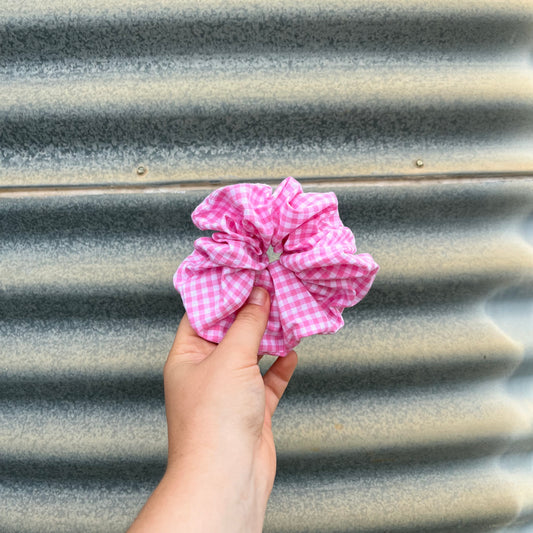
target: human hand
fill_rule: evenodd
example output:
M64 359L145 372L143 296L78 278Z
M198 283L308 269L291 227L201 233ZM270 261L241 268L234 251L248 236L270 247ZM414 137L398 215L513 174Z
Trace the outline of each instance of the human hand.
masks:
M267 502L275 477L276 457L271 425L272 416L296 366L297 358L295 351L277 360L262 378L259 370L257 352L267 324L270 306L268 292L260 288L255 288L248 302L241 310L222 342L218 345L206 341L195 334L185 314L182 320L165 366L164 376L168 431L168 463L165 475L130 530L130 533L144 531L261 532Z

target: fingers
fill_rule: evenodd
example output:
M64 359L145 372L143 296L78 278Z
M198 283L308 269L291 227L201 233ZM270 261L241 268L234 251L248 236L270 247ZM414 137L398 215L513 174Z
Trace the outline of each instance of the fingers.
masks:
M264 378L266 407L271 416L273 415L295 369L297 364L297 352L291 351L287 356L278 358L265 374Z
M204 358L212 352L216 345L205 340L198 336L192 327L188 318L187 314L184 314L179 326L167 360L178 360L185 355L187 360L197 360L197 362Z
M178 327L175 342L182 342L198 336L192 327L188 318L188 315L185 313L182 318Z
M263 336L267 325L270 308L269 294L264 288L254 287L250 296L247 302L238 313L234 322L221 342L217 351L225 357L244 365L257 365L257 357L261 340Z

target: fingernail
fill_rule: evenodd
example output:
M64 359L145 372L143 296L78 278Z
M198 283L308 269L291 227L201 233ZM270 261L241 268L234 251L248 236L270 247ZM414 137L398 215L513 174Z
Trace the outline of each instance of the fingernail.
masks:
M247 301L247 303L255 304L256 305L263 306L266 302L267 294L265 289L258 287L254 287Z

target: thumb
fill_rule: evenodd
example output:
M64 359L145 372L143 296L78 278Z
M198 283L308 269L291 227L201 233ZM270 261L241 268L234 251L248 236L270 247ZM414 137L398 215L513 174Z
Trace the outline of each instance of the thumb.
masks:
M268 320L270 308L270 300L268 291L260 287L254 287L246 303L241 309L237 315L236 319L219 345L216 351L233 360L245 365L252 364L257 364L257 357L261 340L264 334Z

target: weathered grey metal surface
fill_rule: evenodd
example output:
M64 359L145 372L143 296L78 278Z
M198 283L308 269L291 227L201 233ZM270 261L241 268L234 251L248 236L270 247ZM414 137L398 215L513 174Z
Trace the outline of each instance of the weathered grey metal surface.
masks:
M90 0L73 4L65 0L50 0L41 6L22 0L3 0L0 6L0 158L2 162L1 186L27 186L282 178L292 174L304 178L469 173L519 173L533 170L533 73L531 65L533 6L530 0L487 1L483 0L424 1L420 0L298 1L202 1Z
M382 267L374 288L360 305L345 314L347 325L338 335L305 340L300 347L300 366L275 419L280 468L265 523L265 532L358 532L533 531L533 177L533 116L533 4L528 0L428 2L424 0L350 1L183 1L105 0L32 2L3 0L0 10L0 532L124 532L164 470L166 443L161 371L182 310L171 284L171 275L198 235L188 215L206 193L206 183L249 179L274 181L289 175L309 180L315 190L336 190L343 219L357 233L359 250L371 252Z
M491 531L512 522L530 524L533 506L532 329L533 250L531 240L533 180L378 184L335 187L344 221L357 233L359 250L372 252L382 268L374 288L361 304L346 314L346 326L339 334L305 340L300 347L300 365L275 421L279 455L279 472L266 521L265 531ZM188 216L207 191L184 191L180 187L127 193L4 194L0 201L0 399L0 502L0 530L8 532L121 531L131 521L164 469L166 440L161 376L162 366L182 310L171 284L171 275L198 235Z

